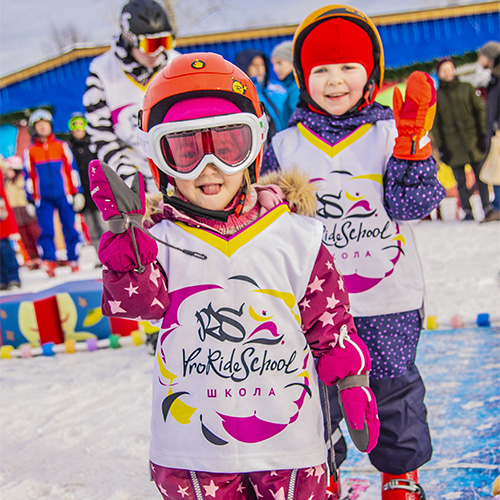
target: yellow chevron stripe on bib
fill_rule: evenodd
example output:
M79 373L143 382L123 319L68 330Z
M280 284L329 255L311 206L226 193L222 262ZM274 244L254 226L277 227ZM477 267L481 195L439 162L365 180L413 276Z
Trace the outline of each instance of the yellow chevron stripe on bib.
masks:
M217 234L203 229L189 226L181 222L174 222L177 226L215 248L224 254L229 257L275 221L282 215L290 210L287 205L282 204L278 206L239 232L227 239L223 236Z
M342 140L334 145L331 145L308 129L306 126L299 122L297 128L305 139L309 142L332 158L361 137L371 128L372 124L365 124L359 127Z

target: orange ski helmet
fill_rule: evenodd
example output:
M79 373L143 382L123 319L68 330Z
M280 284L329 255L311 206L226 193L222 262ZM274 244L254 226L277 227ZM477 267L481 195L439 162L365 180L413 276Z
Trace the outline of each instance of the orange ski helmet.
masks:
M241 70L218 54L201 52L184 54L175 58L154 77L147 88L139 121L139 126L142 131L149 132L154 126L162 123L168 110L177 102L182 100L200 97L219 97L234 103L241 112L251 113L259 118L263 116L262 107L254 85L248 76ZM169 180L167 174L158 167L152 159L148 157L148 161L154 180L159 190L165 193ZM263 151L263 145L254 162L249 168L250 177L253 183L258 179L262 161Z
M303 60L303 48L305 40L313 30L327 21L337 19L354 23L352 34L353 41L348 40L341 46L332 48L332 59L339 58L338 62L360 62L372 71L367 71L368 78L360 100L349 112L358 110L374 102L376 95L382 86L384 71L384 58L382 42L377 29L372 21L361 11L353 7L345 5L330 5L318 9L307 16L296 29L293 41L293 61L295 78L300 90L301 99L317 110L328 113L311 98L308 92L308 75L305 70ZM364 38L368 34L367 43L371 46L373 61L367 61L365 56L359 61L360 50L356 51L355 47L360 38L360 33ZM325 54L328 50L327 41L324 46L321 50ZM353 56L350 61L345 60L352 51Z

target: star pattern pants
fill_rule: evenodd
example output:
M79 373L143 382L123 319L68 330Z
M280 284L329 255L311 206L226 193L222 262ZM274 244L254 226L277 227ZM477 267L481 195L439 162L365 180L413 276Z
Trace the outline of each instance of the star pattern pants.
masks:
M301 469L253 472L247 473L214 473L165 468L151 463L151 471L152 477L164 499L177 500L323 500L327 498L326 482L327 478L325 465Z

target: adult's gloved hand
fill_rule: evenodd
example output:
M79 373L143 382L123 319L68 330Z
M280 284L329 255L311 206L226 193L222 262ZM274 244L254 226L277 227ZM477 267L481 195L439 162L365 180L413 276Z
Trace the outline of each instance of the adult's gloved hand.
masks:
M130 189L126 184L109 166L97 160L92 160L89 165L89 179L92 198L103 215L104 220L108 222L110 232L105 233L101 238L98 254L101 262L110 269L121 272L132 270L142 272L146 265L154 261L158 252L157 244L150 236L141 230L146 204L144 182L141 172L136 173Z
M371 357L365 344L356 333L349 334L346 325L342 325L338 341L335 347L318 360L318 373L321 379L328 385L337 384L339 391L339 401L351 438L360 451L370 452L377 443L380 429L380 425L375 397L369 386L369 372L371 368Z
M76 193L72 198L72 206L75 213L81 213L83 210L85 206L85 198L83 194L81 193Z
M395 158L418 161L424 160L430 157L432 153L432 147L428 133L432 127L436 111L436 92L433 80L427 72L415 71L409 77L407 82L404 101L400 90L395 88L393 96L393 112L398 132L393 153Z

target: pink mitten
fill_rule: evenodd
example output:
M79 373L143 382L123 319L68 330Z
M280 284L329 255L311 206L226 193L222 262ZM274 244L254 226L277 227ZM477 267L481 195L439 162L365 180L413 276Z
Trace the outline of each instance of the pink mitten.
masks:
M351 438L360 451L370 452L376 444L378 440L380 426L375 398L369 386L369 379L368 375L371 368L371 357L365 344L356 333L349 334L346 325L342 325L338 342L332 350L320 358L318 362L318 373L321 379L328 385L336 383L339 389L339 401Z
M357 377L348 377L338 383L339 391L339 403L350 435L353 442L360 451L370 453L375 446L378 440L380 429L380 424L377 407L374 395L371 389L367 386L351 386L350 383L359 383L353 379ZM369 378L366 374L366 382Z
M89 165L89 179L92 198L103 215L104 220L108 221L110 230L102 236L98 252L100 261L107 267L115 271L124 272L135 270L142 273L146 265L154 261L158 252L157 244L146 232L142 231L142 219L145 212L145 191L144 182L141 172L136 173L130 189L125 183L109 166L97 160L92 160Z

